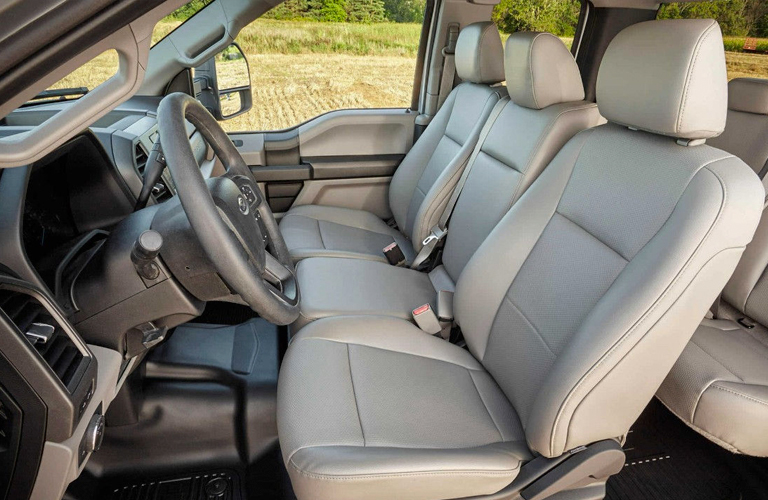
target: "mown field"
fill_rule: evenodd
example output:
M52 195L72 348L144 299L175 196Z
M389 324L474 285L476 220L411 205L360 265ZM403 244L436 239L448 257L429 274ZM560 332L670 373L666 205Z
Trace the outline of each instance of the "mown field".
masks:
M274 130L292 126L330 110L344 108L405 107L410 105L417 52L421 26L417 24L374 24L326 23L258 20L244 29L236 38L249 60L253 92L253 109L248 113L224 122L222 126L229 131L260 130ZM768 78L768 56L738 52L744 44L744 38L726 38L729 78L749 76ZM93 86L94 82L103 81L116 64L116 57L101 56L91 64L62 81L58 86ZM179 22L164 22L157 26L153 37L156 42L177 26ZM768 46L768 40L761 40L759 47ZM231 60L220 64L238 64ZM572 40L564 39L569 46Z

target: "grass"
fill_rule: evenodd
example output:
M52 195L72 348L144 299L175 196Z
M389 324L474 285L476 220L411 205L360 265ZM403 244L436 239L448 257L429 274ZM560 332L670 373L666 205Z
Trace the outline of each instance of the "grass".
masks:
M355 108L408 107L410 104L421 25L384 23L375 24L324 23L301 21L257 20L242 30L236 39L249 60L254 105L250 112L221 123L227 131L276 130L296 125L325 112L336 109ZM743 53L744 38L726 37L725 44L729 78L744 77L768 77L768 55ZM66 78L56 86L94 86L116 70L116 58L100 57ZM179 25L179 21L167 21L156 26L152 39L156 42ZM221 70L226 73L237 61L221 62ZM758 49L768 51L768 39L759 40ZM562 39L570 47L572 39Z

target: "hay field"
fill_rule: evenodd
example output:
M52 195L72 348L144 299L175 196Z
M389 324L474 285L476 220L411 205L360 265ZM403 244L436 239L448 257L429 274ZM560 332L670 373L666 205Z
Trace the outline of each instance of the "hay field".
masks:
M249 61L253 95L253 107L250 112L223 122L223 127L229 131L277 130L293 126L328 111L347 108L409 107L421 26L417 24L398 24L388 23L372 24L328 23L258 20L242 30L237 39ZM92 88L106 79L117 67L116 56L103 55L63 80L55 87L86 86ZM749 76L768 78L768 55L726 52L729 78ZM155 29L153 38L156 42L177 26L179 22L161 22ZM238 61L222 62L221 71ZM727 39L726 45L735 46L736 42ZM571 39L563 39L568 46Z

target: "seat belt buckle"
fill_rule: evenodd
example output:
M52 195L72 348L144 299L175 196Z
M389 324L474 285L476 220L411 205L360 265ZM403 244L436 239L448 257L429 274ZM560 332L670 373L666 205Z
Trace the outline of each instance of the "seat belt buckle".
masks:
M398 242L393 242L393 243L384 248L383 252L388 261L390 265L401 267L406 264L406 260L404 254L397 243Z
M413 318L417 326L423 331L431 335L439 334L443 329L436 314L432 309L429 303L428 303L413 309L412 314Z
M437 225L430 229L430 233L423 241L421 246L435 245L445 238L448 232L448 228L442 229Z

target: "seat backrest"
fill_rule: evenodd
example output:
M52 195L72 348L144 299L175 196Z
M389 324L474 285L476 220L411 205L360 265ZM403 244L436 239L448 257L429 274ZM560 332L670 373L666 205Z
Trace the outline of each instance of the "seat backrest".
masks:
M736 265L756 229L765 193L755 173L738 158L702 143L704 139L720 134L726 123L727 78L720 26L712 20L664 20L636 24L617 34L604 55L597 82L597 105L609 123L581 132L572 138L496 227L468 263L455 288L455 313L471 352L492 375L519 414L530 449L550 458L595 441L623 436L653 396Z
M768 164L768 80L751 78L738 78L729 82L728 89L728 109L726 127L723 134L710 140L708 144L729 152L739 157L757 173L761 173ZM762 176L765 179L764 172Z
M443 255L443 263L447 272L455 282L472 255L508 210L515 203L561 148L578 132L598 124L600 117L596 104L584 101L584 91L579 69L573 57L560 39L548 33L519 32L510 36L506 43L505 58L507 89L510 99L492 124L477 152L473 153L469 173L453 212Z
M742 159L757 173L762 175L764 186L766 181L765 171L768 164L768 79L739 78L730 81L728 89L729 103L728 115L724 134L711 140L710 144L735 155ZM768 277L765 272L768 267L768 217L763 216L752 242L748 246L733 275L723 290L723 299L739 311L764 325L768 326Z
M455 61L456 73L463 82L453 90L421 136L400 164L391 181L389 195L390 207L400 230L411 239L416 250L420 250L421 242L438 219L477 141L482 127L495 104L503 93L503 88L490 87L504 80L502 43L497 29L492 22L482 22L468 25L460 32L455 49Z

